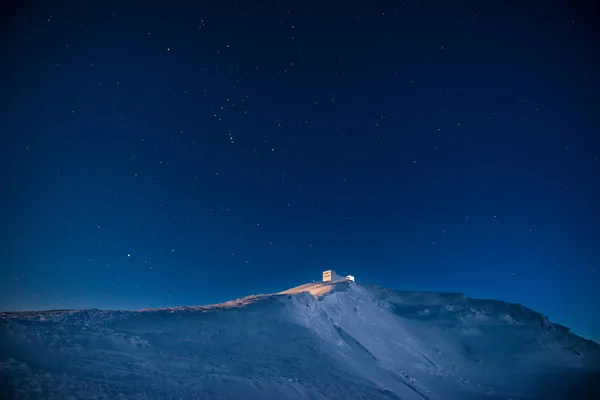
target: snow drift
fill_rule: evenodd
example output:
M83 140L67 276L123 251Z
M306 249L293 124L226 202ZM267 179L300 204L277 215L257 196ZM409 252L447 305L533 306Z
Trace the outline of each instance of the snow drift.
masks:
M460 399L585 399L597 395L600 378L600 345L571 333L568 328L552 323L543 315L522 306L498 301L471 299L461 294L394 291L378 287L347 282L319 282L271 295L258 295L214 306L128 311L76 310L0 313L0 388L3 398L118 399L404 399L409 400Z

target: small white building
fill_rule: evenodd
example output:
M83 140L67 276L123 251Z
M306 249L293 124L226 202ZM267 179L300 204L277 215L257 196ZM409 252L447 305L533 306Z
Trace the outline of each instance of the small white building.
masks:
M355 280L354 276L350 275L346 276L346 277L339 275L333 270L327 270L323 272L323 281L331 281L348 280L354 282Z

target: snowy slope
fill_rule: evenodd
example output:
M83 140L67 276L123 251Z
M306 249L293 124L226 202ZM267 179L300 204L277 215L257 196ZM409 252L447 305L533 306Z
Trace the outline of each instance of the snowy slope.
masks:
M600 345L577 336L536 312L521 306L497 301L470 299L461 294L402 292L346 282L319 282L272 295L258 295L214 306L132 311L71 310L7 313L0 313L0 388L3 398L64 399L106 398L162 399L450 399L585 399L600 382Z

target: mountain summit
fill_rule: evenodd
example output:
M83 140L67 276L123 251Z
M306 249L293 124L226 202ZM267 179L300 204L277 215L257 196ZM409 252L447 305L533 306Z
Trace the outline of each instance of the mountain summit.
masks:
M405 400L486 399L584 399L595 394L600 380L600 345L582 338L534 311L520 305L491 300L472 299L462 294L397 291L343 280L309 284L275 294L253 296L217 305L131 311L69 310L0 313L0 389L7 398L132 399L397 399Z

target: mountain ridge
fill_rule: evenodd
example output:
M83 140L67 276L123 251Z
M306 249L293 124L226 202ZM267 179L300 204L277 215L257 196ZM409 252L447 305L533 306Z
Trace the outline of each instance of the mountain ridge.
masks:
M600 346L569 331L567 327L553 323L544 315L521 305L494 300L472 299L461 293L395 291L378 286L339 281L312 283L272 294L255 295L214 305L133 310L56 310L0 313L0 364L2 388L17 398L62 398L68 396L118 398L119 394L129 398L249 398L315 399L354 398L413 399L537 399L572 398L579 389L578 399L595 389L592 381L600 376Z

